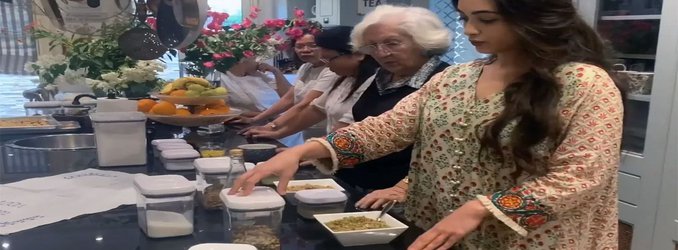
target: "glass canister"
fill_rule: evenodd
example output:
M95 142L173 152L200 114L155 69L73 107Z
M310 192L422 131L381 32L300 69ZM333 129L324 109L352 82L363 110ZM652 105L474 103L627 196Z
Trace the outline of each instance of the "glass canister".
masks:
M139 228L150 238L162 238L189 235L193 233L194 201L195 186L183 176L175 175L163 175L155 176L137 175L134 180L135 187L137 191L137 207Z
M340 213L344 212L347 201L347 195L341 191L334 189L313 189L311 190L302 190L295 193L295 198L298 202L297 207L297 211L300 216L307 219L314 219L313 215L317 214Z
M250 196L228 195L229 189L223 190L220 195L222 202L224 202L224 225L226 229L231 236L233 242L253 245L260 250L281 250L280 235L280 227L282 219L282 215L285 204L284 199L271 188L259 186L255 188Z
M238 152L231 152L232 157L201 158L195 160L194 164L196 169L196 179L198 191L198 197L201 205L206 209L221 209L223 204L220 198L220 192L226 188L230 188L235 180L249 169L254 168L254 164L242 162L242 158L238 159Z
M199 148L201 156L201 157L205 158L218 157L222 157L226 156L226 151L224 147L223 148L223 143L207 142Z

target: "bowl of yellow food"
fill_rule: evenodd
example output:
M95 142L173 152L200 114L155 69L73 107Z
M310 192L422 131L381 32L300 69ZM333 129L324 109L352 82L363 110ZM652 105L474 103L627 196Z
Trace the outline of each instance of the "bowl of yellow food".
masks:
M379 222L375 219L379 216L380 211L371 211L369 212L337 213L331 214L318 214L314 215L317 221L339 241L344 247L355 246L387 244L396 238L409 227L386 213Z

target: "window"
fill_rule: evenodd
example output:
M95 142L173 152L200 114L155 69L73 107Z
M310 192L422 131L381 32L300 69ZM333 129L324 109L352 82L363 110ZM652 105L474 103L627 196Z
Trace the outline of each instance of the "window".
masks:
M441 18L448 28L453 31L452 49L447 54L443 56L443 60L451 64L456 64L468 62L484 56L482 54L478 53L469 41L467 36L464 34L463 23L459 19L459 14L449 0L430 0L429 4L429 8Z
M0 117L19 116L26 115L22 104L27 100L22 96L22 91L37 87L35 81L38 77L29 75L24 70L24 63L36 60L36 45L29 35L24 32L24 27L32 22L31 7L32 0L15 0L10 3L0 1L0 87Z

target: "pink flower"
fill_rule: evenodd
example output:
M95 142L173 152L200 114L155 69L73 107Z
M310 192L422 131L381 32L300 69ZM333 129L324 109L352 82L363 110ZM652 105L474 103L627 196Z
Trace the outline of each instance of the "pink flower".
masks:
M299 27L303 27L307 25L308 24L306 20L295 20L294 23L295 26Z
M250 12L257 13L261 11L262 10L257 7L258 6L253 6L250 8Z
M207 29L203 29L202 34L208 36L213 36L213 35L218 33L218 31L214 30Z
M220 53L223 58L232 58L235 56L232 53L228 52L223 52L221 53Z
M303 31L301 29L294 27L296 28L289 29L284 33L290 37L295 38L295 39L303 35Z
M296 17L299 18L303 18L305 14L305 12L303 10L295 8L295 12L294 12Z
M243 26L239 24L234 24L230 27L235 30L239 30L243 28Z
M251 19L247 18L246 17L242 24L243 27L248 28L252 26L252 24L253 24Z
M216 53L212 55L213 60L216 60L214 61L224 59L223 55L219 53Z
M204 62L203 65L204 66L208 68L214 68L215 64L214 62L210 61L208 62Z
M250 50L247 50L243 52L243 55L247 58L251 58L255 56L254 52Z
M279 19L275 20L275 23L278 28L283 28L286 24L286 20L282 19Z
M251 19L256 19L258 17L258 13L254 12L250 13L248 17Z
M153 29L155 30L157 29L156 22L157 24L157 20L153 17L150 17L146 19L146 23Z
M207 27L212 30L217 30L222 29L222 22L217 22L216 18L215 20L214 18L213 20L210 24L209 23Z
M277 27L276 25L276 21L272 19L268 19L264 21L263 25L267 28L272 29Z

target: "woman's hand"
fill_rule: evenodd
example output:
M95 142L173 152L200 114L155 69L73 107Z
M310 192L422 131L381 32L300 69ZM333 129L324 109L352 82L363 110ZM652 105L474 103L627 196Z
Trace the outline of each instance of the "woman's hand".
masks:
M238 117L229 121L229 123L247 124L251 124L257 122L257 120L252 117L238 116Z
M271 65L264 63L259 63L258 66L258 70L262 72L266 72L277 73L281 72L279 69Z
M390 201L395 200L401 203L405 201L407 197L407 190L398 186L392 186L394 187L384 189L376 190L370 193L364 197L355 204L355 207L361 209L368 209L366 208L375 209L379 209L385 204Z
M280 138L279 131L274 130L271 128L267 126L261 126L263 127L258 127L252 128L243 133L243 135L247 137L258 138L265 138L278 139Z
M479 200L473 200L468 202L436 224L435 226L417 238L414 243L409 246L408 250L446 250L450 248L471 232L475 230L490 213Z
M238 178L235 182L229 194L233 195L239 192L243 195L249 195L252 191L257 183L266 177L273 175L280 177L277 190L283 196L286 192L288 182L291 180L298 169L299 163L301 161L302 155L299 150L290 149L278 154L269 160L261 164L257 165L254 169L247 172Z

